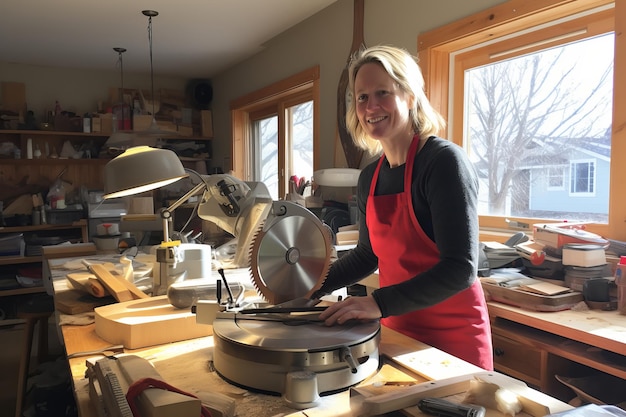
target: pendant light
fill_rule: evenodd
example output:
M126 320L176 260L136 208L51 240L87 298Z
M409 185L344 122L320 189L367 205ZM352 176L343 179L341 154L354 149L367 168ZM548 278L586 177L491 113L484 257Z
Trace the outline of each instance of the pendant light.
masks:
M173 137L178 136L178 132L159 129L155 116L156 110L155 101L153 51L152 18L159 15L158 11L150 10L143 10L142 14L148 18L148 35L149 47L150 69L150 85L152 104L152 118L150 126L147 129L130 133L116 132L108 138L106 145L110 147L121 148L125 148L142 145L149 146L155 146L157 141L164 137Z

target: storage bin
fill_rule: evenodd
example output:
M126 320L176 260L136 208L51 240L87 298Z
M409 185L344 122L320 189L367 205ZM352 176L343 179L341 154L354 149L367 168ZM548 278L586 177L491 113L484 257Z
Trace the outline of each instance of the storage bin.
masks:
M25 243L22 233L17 233L13 234L9 234L4 236L0 236L0 256L24 256Z
M46 215L47 223L52 224L70 224L83 218L84 214L83 209L50 209L46 211Z

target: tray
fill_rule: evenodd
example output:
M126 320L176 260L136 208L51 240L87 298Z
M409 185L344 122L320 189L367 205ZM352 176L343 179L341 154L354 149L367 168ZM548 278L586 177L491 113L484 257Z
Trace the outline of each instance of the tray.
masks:
M484 282L481 283L487 299L511 305L529 310L546 312L559 311L571 309L575 305L584 300L582 293L575 291L568 293L550 296L536 294L512 288L508 288Z

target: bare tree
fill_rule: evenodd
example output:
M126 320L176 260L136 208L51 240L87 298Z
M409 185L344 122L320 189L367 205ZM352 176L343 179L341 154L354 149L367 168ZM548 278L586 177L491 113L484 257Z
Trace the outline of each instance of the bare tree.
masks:
M277 116L271 116L259 121L258 126L258 138L260 138L260 147L259 152L261 175L260 180L268 185L273 184L277 184L278 178L278 120ZM312 169L313 165L312 156L313 130L313 101L292 107L291 117L292 141L291 146L293 154L298 154L299 158L307 162Z
M512 195L514 208L528 206L528 198L530 175L520 169L531 161L535 164L549 164L559 160L564 153L563 142L554 139L587 137L599 133L592 130L598 128L599 109L608 108L611 103L611 98L597 93L612 73L612 64L607 68L588 94L581 97L581 86L573 83L570 75L574 69L574 65L559 74L556 70L563 52L562 48L559 53L545 54L535 54L482 67L471 71L471 104L473 112L470 116L470 138L473 158L479 158L476 166L488 182L489 214L505 214L507 196Z

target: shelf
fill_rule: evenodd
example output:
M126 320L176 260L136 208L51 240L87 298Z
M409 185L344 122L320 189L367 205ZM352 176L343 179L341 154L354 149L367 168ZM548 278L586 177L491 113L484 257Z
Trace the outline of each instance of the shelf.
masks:
M5 290L0 290L0 297L4 297L29 294L45 293L46 291L42 285L37 287L27 287Z
M39 256L0 256L0 265L11 265L22 264L37 263L41 263L43 257Z
M5 165L28 165L47 166L63 164L82 165L89 165L100 164L104 165L109 162L112 158L81 158L77 159L69 158L50 158L30 159L20 158L22 159L0 158L0 164Z
M0 237L2 234L17 233L25 233L25 234L41 232L67 230L79 230L80 232L82 242L88 242L87 219L81 219L69 224L50 224L30 226L0 227ZM0 256L0 265L12 265L37 263L41 264L42 260L42 256Z
M79 132L52 131L40 130L4 130L0 129L0 135L9 135L32 136L69 136L84 137L103 138L107 138L112 135L112 133L92 132L91 133ZM169 140L178 140L201 141L211 141L213 137L191 136L176 135L174 131L171 136L162 135L162 139ZM141 134L141 132L129 131L121 131L121 133L133 134L134 133Z
M518 323L513 322L506 319L497 318L495 323L492 324L492 331L496 334L500 335L527 345L527 346L541 349L553 354L615 376L619 378L626 379L626 366L607 359L600 349L565 337L559 336Z
M50 224L31 226L0 227L0 234L9 233L18 233L33 232L51 230L62 230L78 228L85 227L87 226L87 219L82 219L70 224Z
M99 138L111 136L109 133L93 132L94 133L76 132L55 131L41 130L0 130L0 134L5 134L22 135L26 136L31 135L38 135L61 136L83 136Z

